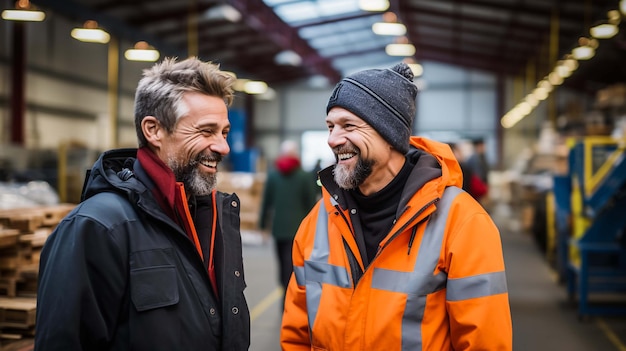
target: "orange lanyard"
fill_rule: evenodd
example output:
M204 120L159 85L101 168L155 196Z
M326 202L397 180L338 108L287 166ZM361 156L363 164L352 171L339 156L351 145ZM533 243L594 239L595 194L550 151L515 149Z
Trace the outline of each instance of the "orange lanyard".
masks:
M219 299L217 284L214 266L214 246L216 234L217 216L216 191L212 190L212 207L213 212L212 221L212 228L209 252L208 272L209 276L215 296ZM183 201L186 197L185 189L182 183L177 183L179 191L179 195L186 220L184 221L188 234L191 238L204 263L204 257L203 252L195 226L186 201Z

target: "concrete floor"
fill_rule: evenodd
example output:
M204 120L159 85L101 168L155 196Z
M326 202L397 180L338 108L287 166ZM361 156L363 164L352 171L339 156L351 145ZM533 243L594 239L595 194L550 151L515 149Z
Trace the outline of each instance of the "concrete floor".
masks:
M509 210L495 210L493 216L501 231L512 314L515 351L553 351L557 350L578 351L626 351L626 316L614 317L592 317L580 321L574 304L568 302L565 286L558 284L555 273L550 266L530 235L516 230L519 226ZM246 292L251 313L251 351L275 351L280 350L278 339L280 326L282 293L277 286L276 265L272 242L246 239L244 247L245 274L248 285Z

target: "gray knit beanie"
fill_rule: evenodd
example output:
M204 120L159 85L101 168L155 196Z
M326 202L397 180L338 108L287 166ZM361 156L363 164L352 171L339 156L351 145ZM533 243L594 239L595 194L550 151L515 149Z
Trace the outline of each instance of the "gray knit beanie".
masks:
M409 149L409 141L416 110L416 98L418 90L413 81L413 74L409 66L403 62L389 69L371 69L358 72L343 78L336 86L330 98L326 110L327 114L335 106L344 108L355 114L372 126L377 132L399 152L406 154Z

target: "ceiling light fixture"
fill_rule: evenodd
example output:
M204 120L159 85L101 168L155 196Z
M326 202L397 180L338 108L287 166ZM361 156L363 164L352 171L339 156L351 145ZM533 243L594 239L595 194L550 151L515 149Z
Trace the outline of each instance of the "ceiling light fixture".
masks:
M607 39L612 37L616 35L619 31L618 27L614 24L610 23L602 22L590 28L590 33L592 37L599 39Z
M612 37L616 35L619 31L619 26L621 19L621 15L619 11L615 10L607 11L607 20L602 21L598 22L590 28L590 33L592 37L599 39L607 39Z
M18 21L35 21L39 22L45 20L45 13L36 9L34 6L32 6L28 0L20 0L15 3L15 9L11 9L3 10L1 15L3 19L7 20Z
M361 10L368 11L376 12L381 11L385 11L389 8L390 4L388 0L359 0L359 7Z
M133 49L126 50L124 55L127 60L134 61L154 62L158 60L160 55L159 51L155 49L146 42L145 41L141 41L136 43Z
M390 56L412 56L415 54L416 50L415 46L411 44L401 44L397 43L395 44L388 44L385 49L385 52Z
M279 65L298 66L302 65L302 57L298 54L295 52L291 50L285 50L280 52L274 57L274 59L275 63Z
M251 95L264 94L268 89L268 84L262 81L249 81L244 84L244 92Z
M592 39L584 37L580 37L579 40L579 46L572 50L572 56L577 60L587 60L591 58L595 55L595 50L598 46L598 42L596 39Z
M619 4L620 12L624 15L626 15L626 0L621 0Z
M105 31L103 29L99 28L97 22L92 20L87 20L82 28L76 28L72 29L71 34L72 37L80 41L87 42L100 43L104 44L108 43L110 39L110 35Z
M411 68L414 77L420 77L423 73L423 67L421 64L417 63L411 63L407 65Z
M405 35L407 31L406 26L401 23L397 23L377 22L372 25L372 29L375 34L380 35L385 35L398 36Z
M414 76L415 77L420 77L423 73L423 66L415 61L415 59L411 57L407 57L401 61L405 63L409 66Z
M242 19L242 14L238 10L232 6L228 4L223 4L212 7L205 11L202 17L203 19L214 20L225 20L234 23L238 22Z

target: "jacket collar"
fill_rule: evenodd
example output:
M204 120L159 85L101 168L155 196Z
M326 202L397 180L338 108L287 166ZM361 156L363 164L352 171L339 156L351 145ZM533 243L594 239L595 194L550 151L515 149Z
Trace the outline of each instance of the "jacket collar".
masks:
M156 154L146 147L143 147L137 150L137 158L143 169L155 186L151 188L151 192L163 210L167 213L170 218L175 219L174 212L176 193L176 182L175 177L172 171Z

